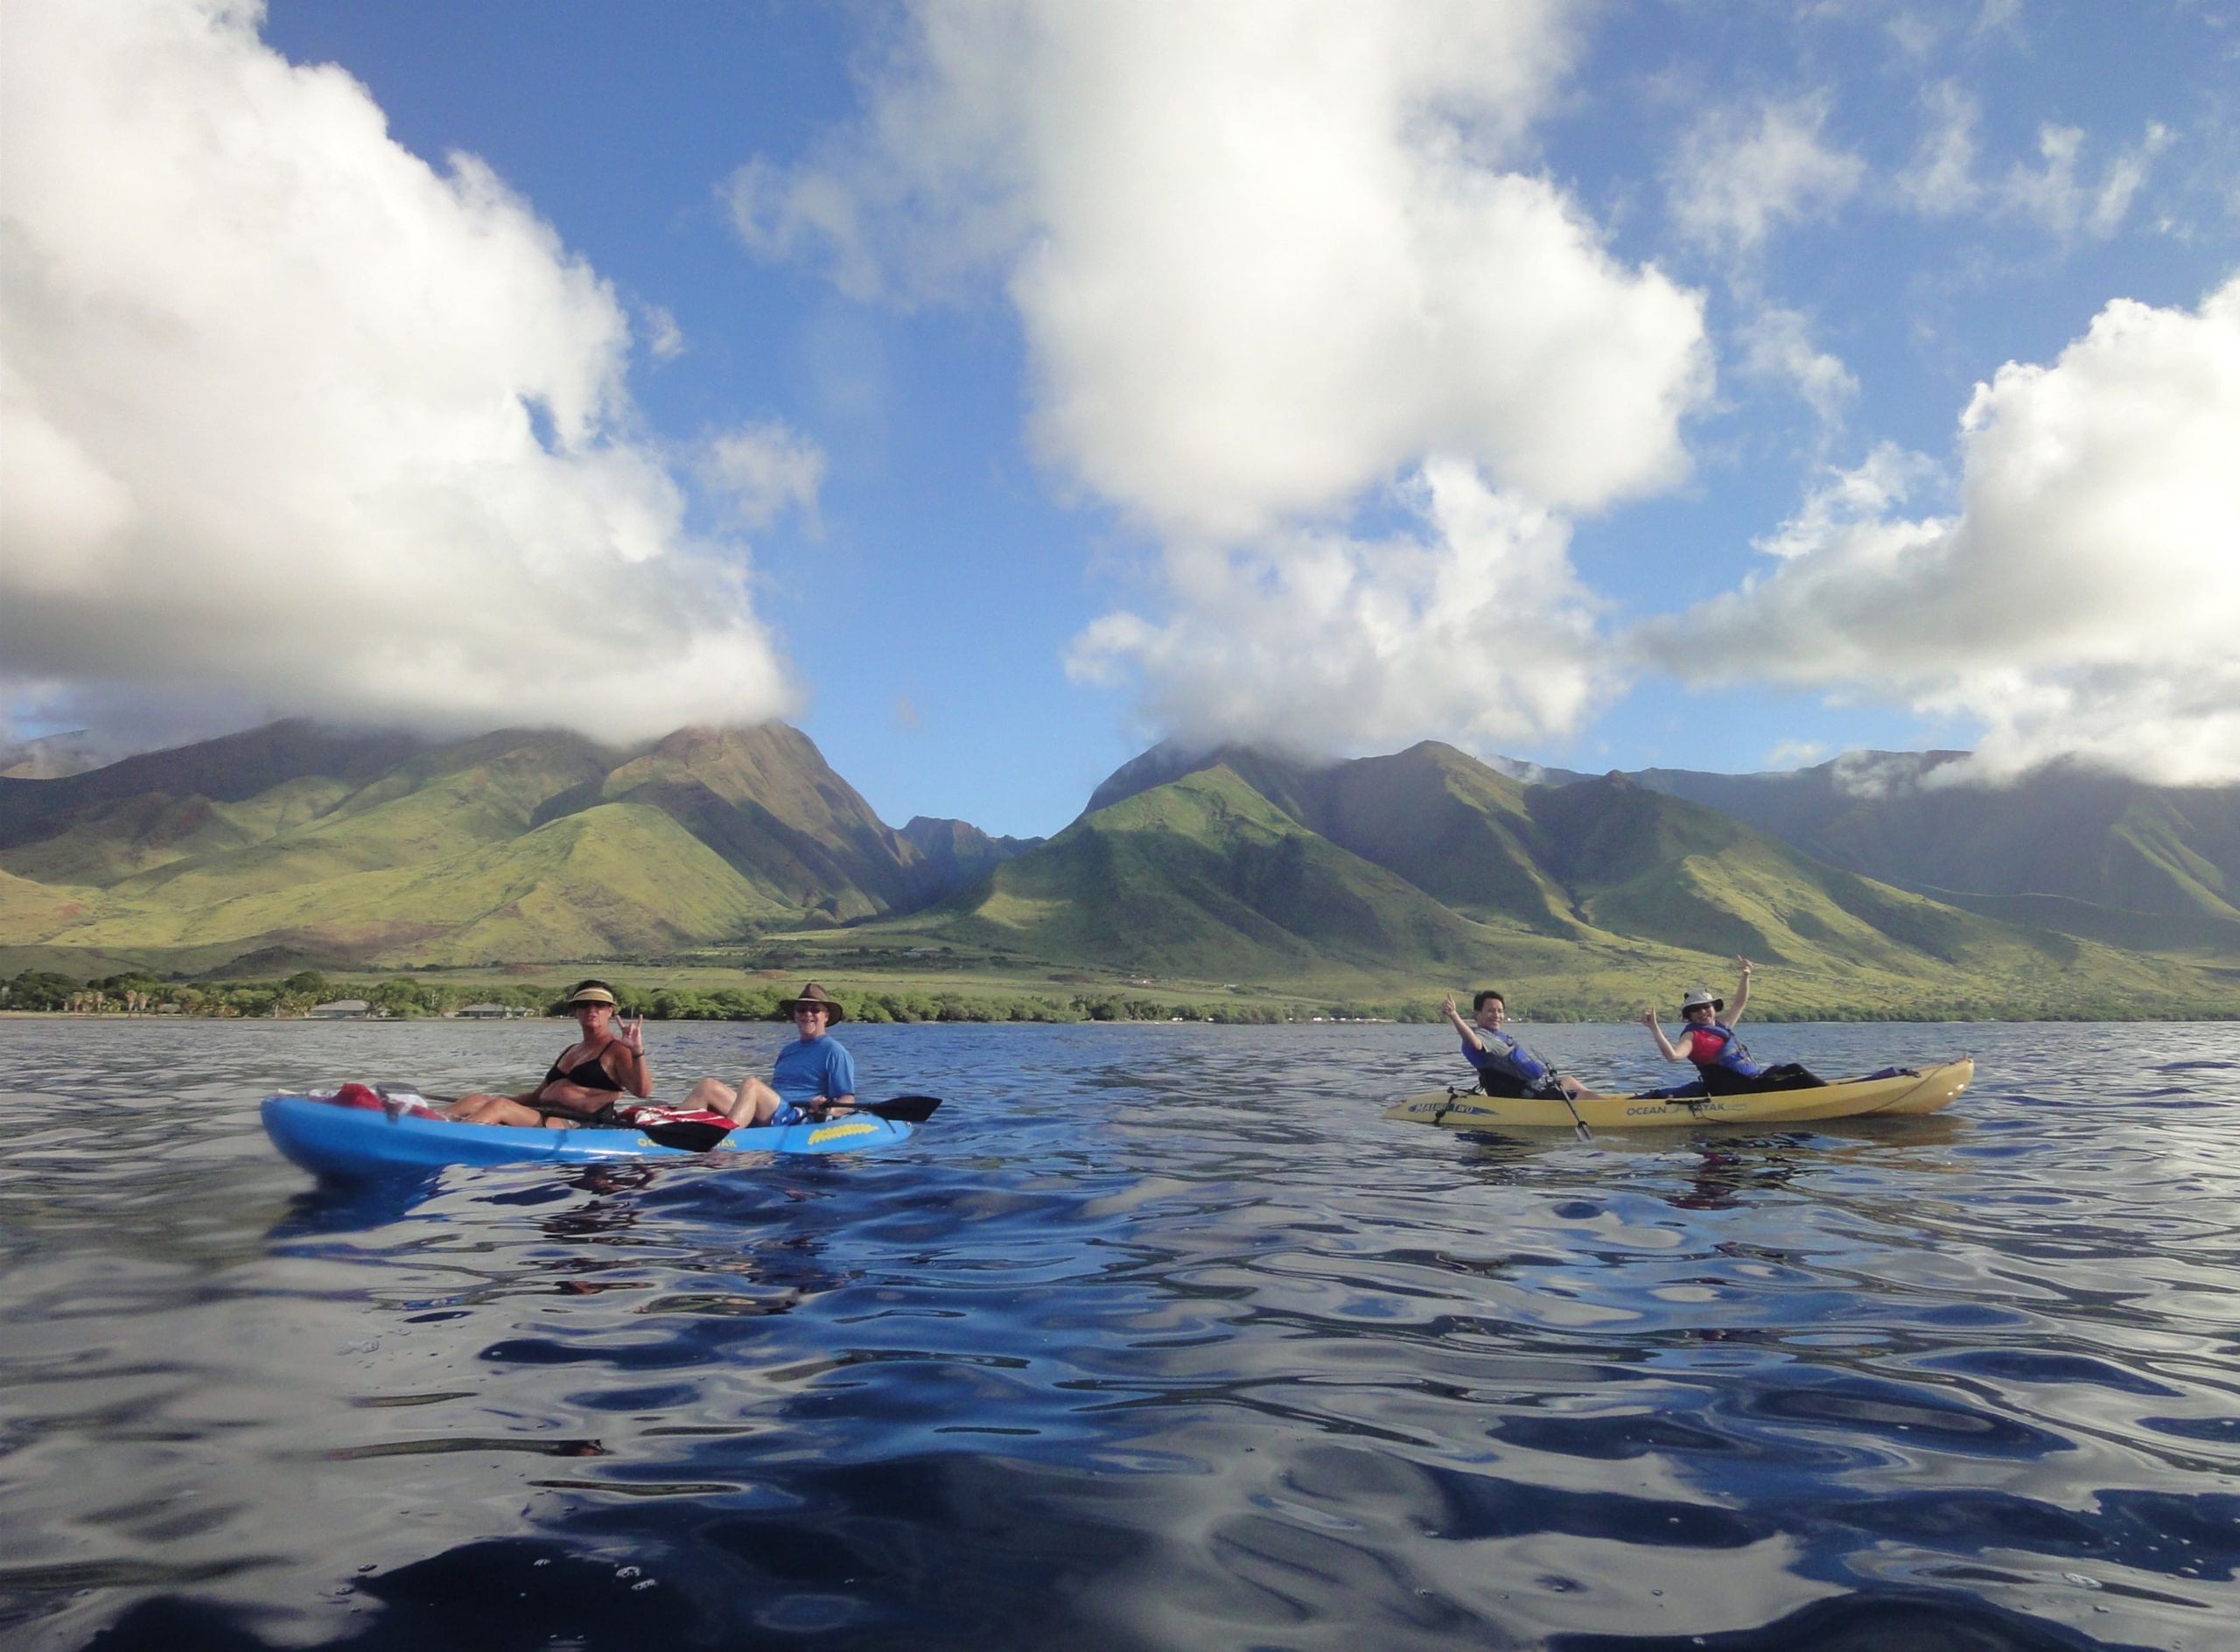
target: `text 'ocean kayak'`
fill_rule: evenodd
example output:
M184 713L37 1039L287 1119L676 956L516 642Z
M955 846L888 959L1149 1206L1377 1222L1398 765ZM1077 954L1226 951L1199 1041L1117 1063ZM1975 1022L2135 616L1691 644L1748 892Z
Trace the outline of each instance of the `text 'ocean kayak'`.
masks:
M416 1111L349 1107L314 1095L281 1095L262 1102L262 1120L275 1145L293 1162L325 1179L353 1180L449 1166L536 1162L577 1164L704 1157L698 1152L662 1144L638 1129L556 1130L456 1123ZM910 1124L858 1113L792 1125L734 1129L718 1144L722 1150L811 1154L878 1150L907 1139L914 1131Z
M1560 1099L1495 1097L1472 1091L1448 1090L1407 1097L1383 1110L1385 1119L1429 1124L1453 1130L1572 1129L1578 1120L1595 1129L1662 1128L1707 1124L1783 1124L1849 1118L1912 1116L1938 1111L1956 1099L1973 1078L1971 1056L1938 1065L1831 1082L1818 1088L1698 1097L1604 1096L1575 1099L1569 1106Z

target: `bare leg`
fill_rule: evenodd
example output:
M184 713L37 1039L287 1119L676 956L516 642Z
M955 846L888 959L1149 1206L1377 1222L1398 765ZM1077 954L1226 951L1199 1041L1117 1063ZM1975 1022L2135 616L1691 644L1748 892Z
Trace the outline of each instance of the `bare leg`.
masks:
M749 1074L742 1079L737 1090L710 1076L699 1080L686 1097L682 1105L721 1113L743 1127L766 1124L780 1104L780 1098L765 1082Z
M539 1126L545 1122L542 1115L508 1096L478 1093L463 1096L445 1110L445 1116L458 1122L494 1124Z
M697 1081L681 1103L681 1107L720 1113L737 1121L738 1094L732 1088L711 1077L703 1077Z

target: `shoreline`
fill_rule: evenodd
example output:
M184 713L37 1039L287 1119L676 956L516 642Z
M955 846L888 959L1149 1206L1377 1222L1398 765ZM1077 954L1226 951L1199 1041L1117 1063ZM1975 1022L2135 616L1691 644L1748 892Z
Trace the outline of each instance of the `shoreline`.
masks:
M236 1023L247 1026L290 1026L564 1025L570 1018L535 1014L501 1019L431 1014L385 1016L224 1015L192 1012L32 1010L0 1007L0 1021L160 1022ZM850 1018L856 1026L1096 1027L1228 1026L1262 1030L1275 1027L1438 1026L1439 1018L1405 1018L1388 1016L1300 1017L1263 1020L1194 1017L1041 1018L1017 1016L959 1017L911 1019ZM1752 1014L1754 1024L1796 1027L1873 1026L2217 1026L2240 1020L2240 1012L2210 1015L1940 1016L1932 1014L1858 1015L1841 1018ZM784 1026L783 1018L718 1016L661 1016L649 1013L643 1018L652 1026ZM1514 1026L1548 1028L1637 1026L1632 1017L1514 1019Z

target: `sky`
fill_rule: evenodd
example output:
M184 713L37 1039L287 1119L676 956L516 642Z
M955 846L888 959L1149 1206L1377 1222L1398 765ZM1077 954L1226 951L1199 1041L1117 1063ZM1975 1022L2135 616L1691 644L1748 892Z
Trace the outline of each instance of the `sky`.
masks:
M1783 769L1862 749L1969 749L1946 778L1992 785L2050 760L2085 760L2166 785L2240 782L2240 3L2060 4L2049 0L985 0L896 4L678 0L651 7L488 0L0 0L0 742L84 727L122 752L299 716L451 732L551 724L621 744L695 723L793 722L892 823L924 813L1021 836L1059 830L1107 774L1153 742L1253 741L1312 758L1395 751L1422 739L1566 768Z

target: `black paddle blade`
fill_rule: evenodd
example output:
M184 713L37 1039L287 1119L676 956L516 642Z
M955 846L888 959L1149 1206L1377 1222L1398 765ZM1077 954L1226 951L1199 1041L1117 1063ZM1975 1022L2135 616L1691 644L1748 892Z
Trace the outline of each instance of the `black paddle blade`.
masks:
M899 1122L915 1124L925 1122L942 1103L942 1098L929 1096L905 1095L884 1102L855 1103L854 1110Z
M722 1143L731 1133L732 1127L691 1121L672 1121L665 1123L645 1123L636 1126L641 1133L657 1144L694 1152L708 1152Z

